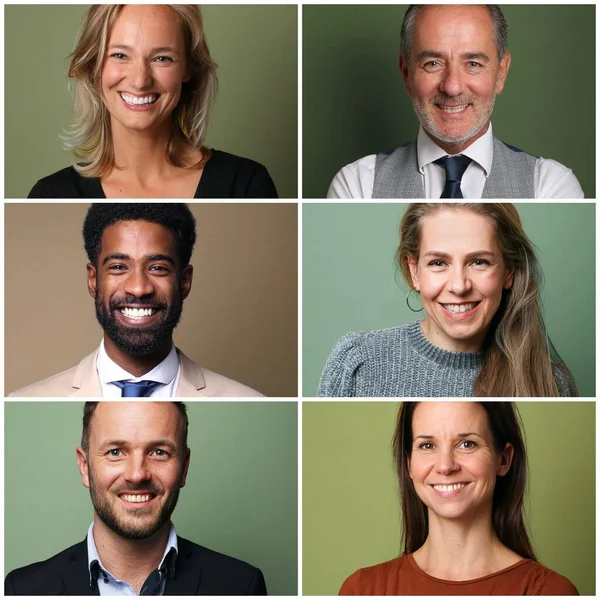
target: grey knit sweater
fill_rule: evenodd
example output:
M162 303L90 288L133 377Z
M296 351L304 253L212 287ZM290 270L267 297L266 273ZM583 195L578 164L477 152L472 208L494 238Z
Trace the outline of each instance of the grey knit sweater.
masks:
M419 321L402 326L383 330L345 334L335 345L324 369L319 386L318 396L323 397L468 397L473 395L473 385L481 367L482 353L463 353L444 350L432 344L424 335ZM568 373L556 366L554 370L560 396L575 396L575 389Z

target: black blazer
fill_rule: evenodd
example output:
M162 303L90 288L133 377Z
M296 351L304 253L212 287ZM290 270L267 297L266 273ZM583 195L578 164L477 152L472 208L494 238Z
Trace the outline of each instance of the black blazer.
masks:
M164 595L266 595L266 585L260 570L244 562L205 548L178 536L178 552L173 579L167 579ZM84 540L49 559L14 570L7 575L5 582L5 595L99 595L98 588L91 588L88 564L87 544Z

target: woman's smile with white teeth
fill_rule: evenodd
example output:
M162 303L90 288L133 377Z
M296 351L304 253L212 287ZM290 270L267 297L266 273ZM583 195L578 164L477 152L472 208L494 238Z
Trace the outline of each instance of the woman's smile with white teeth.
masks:
M121 98L128 104L135 105L139 105L152 104L158 99L159 95L157 94L148 94L150 95L140 97L129 94L123 92L119 92Z
M459 483L455 484L447 485L438 484L440 485L435 484L432 486L436 491L445 492L449 492L464 488L468 484L464 483Z
M470 302L472 303L452 304L442 304L443 308L448 311L454 313L462 313L467 312L474 309L480 302Z

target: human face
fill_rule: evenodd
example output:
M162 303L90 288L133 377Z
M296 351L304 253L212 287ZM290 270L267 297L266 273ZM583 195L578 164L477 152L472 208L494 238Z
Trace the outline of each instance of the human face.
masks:
M182 270L177 255L172 233L166 228L155 223L137 220L119 222L106 228L103 234L101 246L96 265L88 264L88 287L90 295L95 298L96 316L105 333L105 343L133 356L147 356L171 344L172 333L181 315L183 303L191 288L192 268L189 264Z
M428 508L430 518L473 520L475 516L491 512L496 478L507 473L512 462L513 448L509 443L501 452L496 451L485 410L477 402L422 402L417 405L413 415L412 426L413 436L411 454L408 465L409 475L413 482L417 495Z
M89 489L95 512L100 521L116 534L127 539L147 539L168 523L178 500L179 491L185 484L189 461L189 450L183 446L182 425L178 409L170 402L144 402L127 403L117 402L102 402L98 404L90 422L89 435L89 445L87 455L82 448L77 448L77 460L83 484Z
M487 217L462 208L437 210L422 219L418 258L408 258L414 288L419 291L426 316L423 322L423 330L427 338L435 345L446 350L458 352L475 352L480 350L492 320L501 303L503 290L512 287L512 273L505 266L493 225Z
M126 130L149 131L168 127L172 113L180 100L182 84L190 79L186 64L186 51L182 27L177 15L170 7L163 5L125 5L119 13L110 34L102 70L101 83L103 100L110 114L113 132Z
M510 64L509 52L499 62L494 37L492 19L487 8L479 5L431 5L420 10L416 17L414 41L409 58L400 56L400 67L408 93L412 96L414 108L424 130L436 143L450 154L456 154L464 150L487 131L496 95L502 91Z

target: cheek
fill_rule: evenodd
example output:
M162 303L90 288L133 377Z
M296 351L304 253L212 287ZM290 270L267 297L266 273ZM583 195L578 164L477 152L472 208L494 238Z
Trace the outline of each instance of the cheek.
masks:
M108 63L104 65L101 74L101 87L104 93L111 88L118 82L122 79L122 74L119 68Z
M434 299L440 295L444 288L445 284L445 279L442 275L437 275L422 271L419 275L420 290L421 298L425 301Z
M485 276L480 279L478 287L481 294L483 295L495 304L499 304L501 300L503 291L503 280L500 274L492 274L489 276Z

